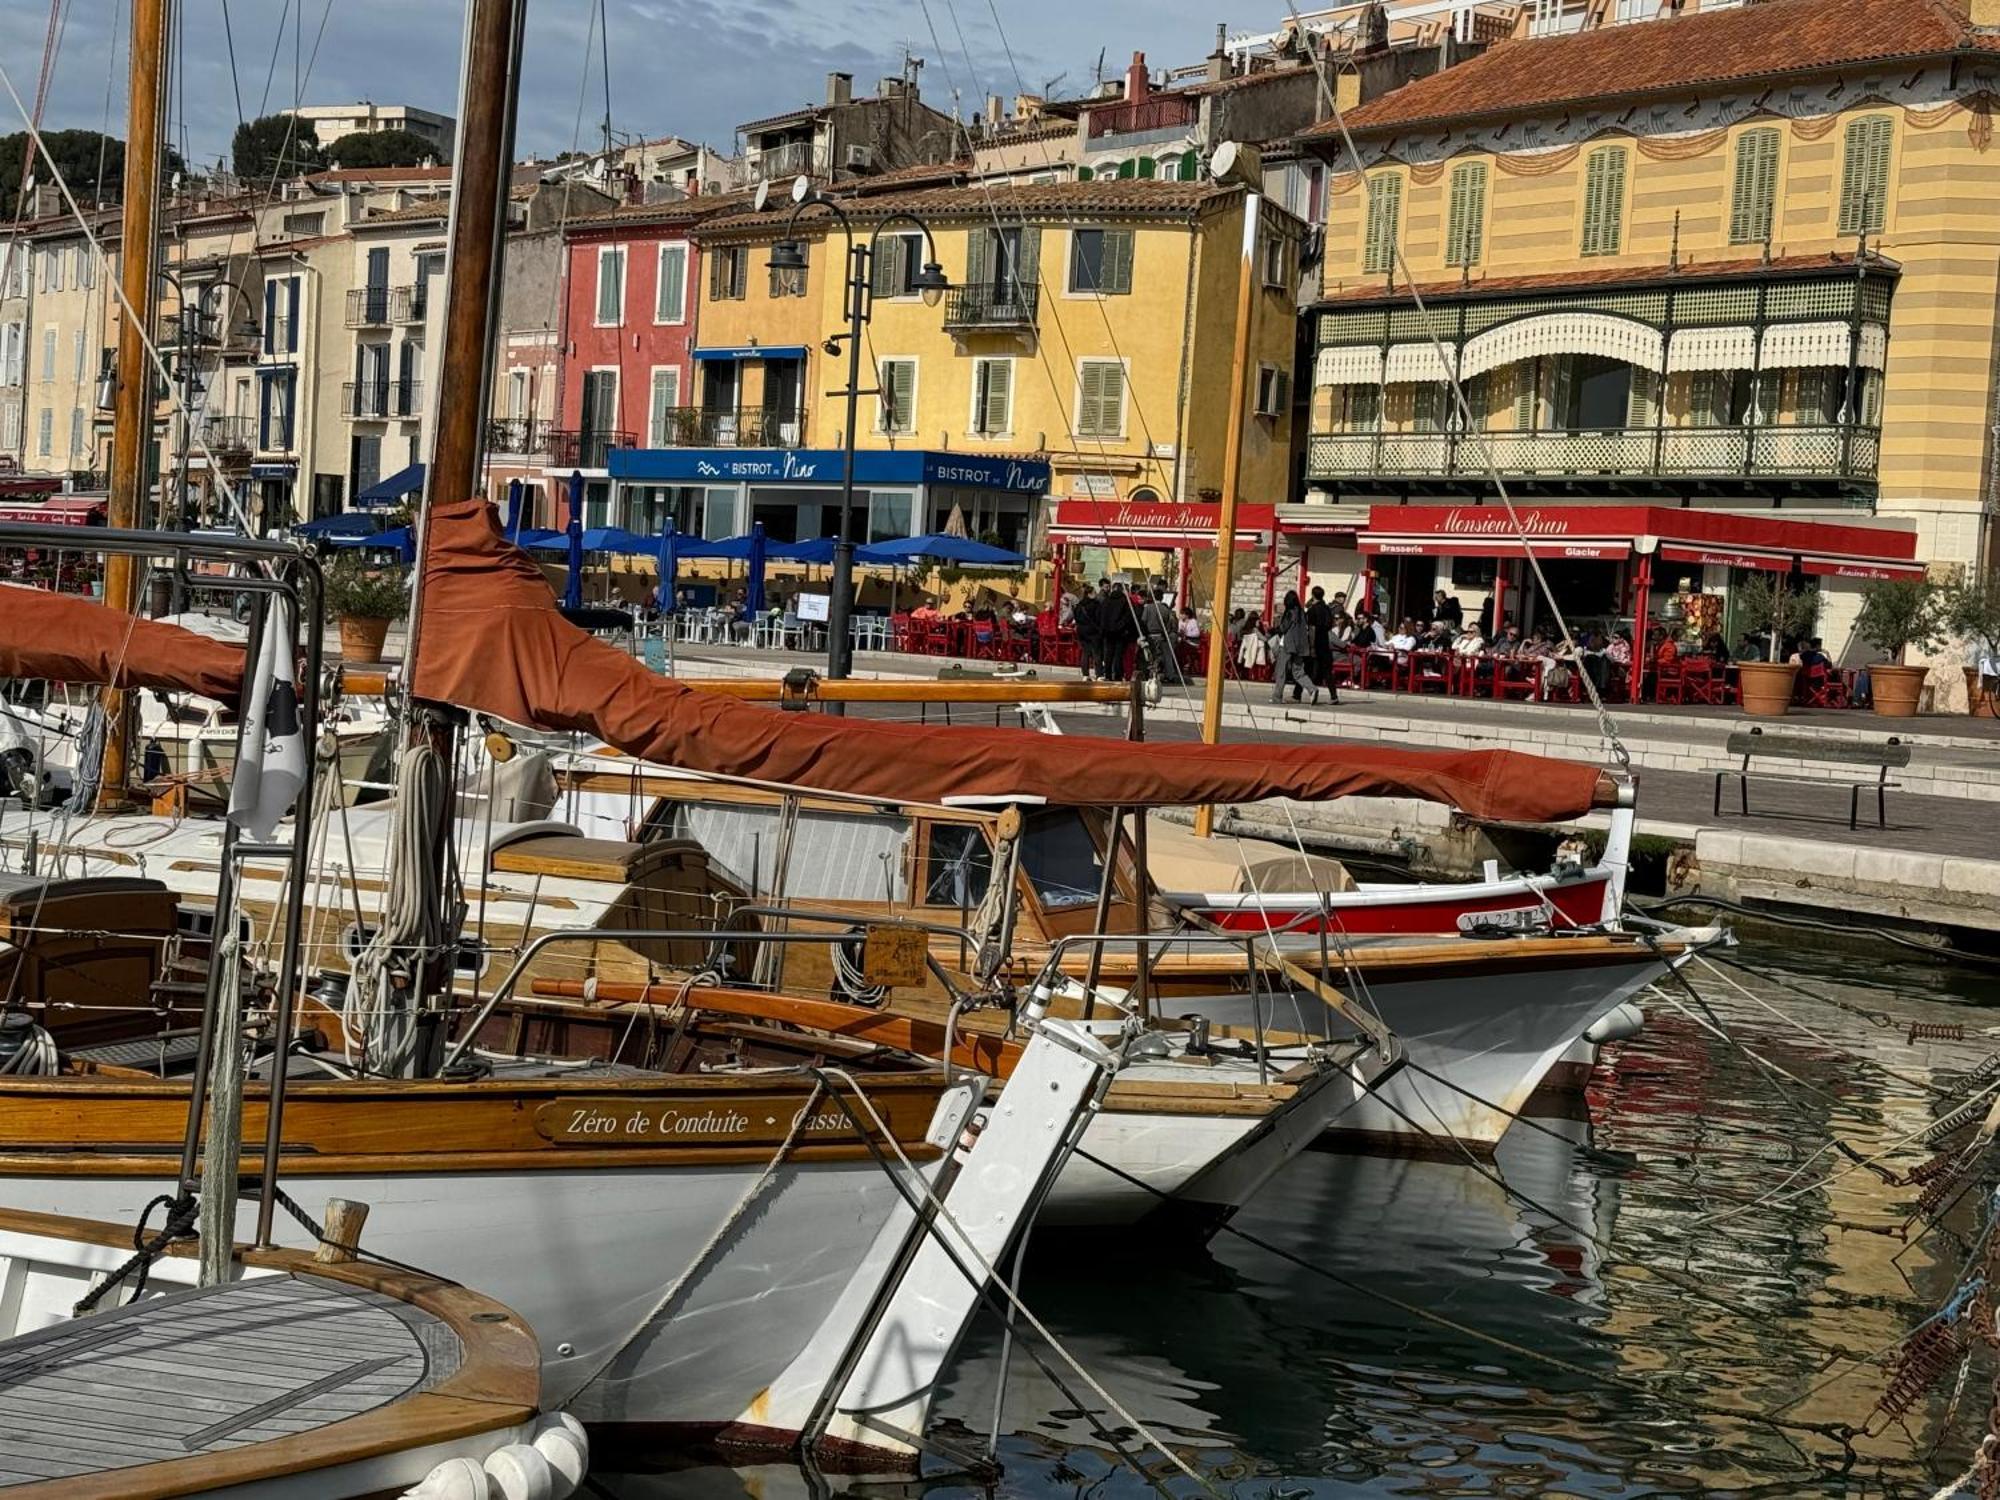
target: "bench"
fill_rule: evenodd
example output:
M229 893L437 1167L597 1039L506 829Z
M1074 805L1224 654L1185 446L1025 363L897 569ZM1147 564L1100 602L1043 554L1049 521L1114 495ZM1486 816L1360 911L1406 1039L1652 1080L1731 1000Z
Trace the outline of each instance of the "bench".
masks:
M1883 742L1853 740L1797 733L1766 733L1761 727L1732 733L1727 740L1727 754L1742 757L1739 767L1715 772L1714 813L1720 817L1725 779L1734 776L1739 782L1739 814L1749 817L1748 786L1754 760L1779 760L1849 767L1871 767L1877 772L1873 779L1790 775L1759 770L1756 774L1765 779L1823 786L1846 786L1850 792L1850 830L1857 827L1860 796L1872 789L1877 799L1878 827L1886 827L1886 789L1900 785L1889 780L1889 771L1909 766L1913 748L1894 736Z

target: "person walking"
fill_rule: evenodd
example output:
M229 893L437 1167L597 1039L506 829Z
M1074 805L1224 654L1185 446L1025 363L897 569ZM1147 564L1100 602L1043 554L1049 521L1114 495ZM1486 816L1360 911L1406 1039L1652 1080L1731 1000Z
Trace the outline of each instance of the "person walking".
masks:
M1087 586L1081 589L1071 612L1079 646L1082 668L1087 681L1101 676L1102 656L1102 607L1099 595L1094 594Z
M1146 656L1150 674L1158 677L1161 682L1181 682L1181 676L1175 645L1178 632L1178 618L1163 585L1155 585L1139 611L1140 623L1145 640Z
M1273 702L1283 702L1285 686L1291 685L1293 702L1302 701L1305 690L1311 689L1316 704L1321 690L1309 678L1306 670L1311 650L1311 631L1297 593L1294 589L1286 593L1272 633L1274 647Z
M1335 620L1334 610L1326 601L1323 587L1315 585L1310 592L1310 602L1306 607L1306 618L1310 633L1312 666L1311 675L1315 684L1331 686L1332 646L1332 631Z
M1103 661L1101 674L1106 681L1126 681L1126 665L1128 656L1139 635L1137 608L1129 588L1106 580L1098 597L1099 623Z

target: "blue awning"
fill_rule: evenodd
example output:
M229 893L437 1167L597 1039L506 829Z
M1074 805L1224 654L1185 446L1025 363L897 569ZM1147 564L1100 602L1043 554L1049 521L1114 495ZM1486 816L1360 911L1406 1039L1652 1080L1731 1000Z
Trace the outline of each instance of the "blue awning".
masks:
M371 538L382 530L381 522L376 516L350 510L302 524L292 529L295 535L324 540L340 538Z
M411 464L404 469L360 491L355 498L358 505L389 506L409 495L421 491L425 476L424 464Z
M806 353L805 345L781 346L744 345L740 346L718 346L694 349L691 356L697 360L797 359L803 358Z

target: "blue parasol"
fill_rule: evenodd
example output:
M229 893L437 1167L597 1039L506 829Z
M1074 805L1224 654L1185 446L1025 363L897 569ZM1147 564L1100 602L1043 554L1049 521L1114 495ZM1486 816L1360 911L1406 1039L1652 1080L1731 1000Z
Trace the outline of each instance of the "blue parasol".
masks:
M656 595L656 606L659 612L669 614L676 610L678 594L678 569L680 538L673 520L669 517L657 543L658 583Z
M583 522L582 518L583 480L580 470L573 470L568 486L568 513L566 526L568 565L563 604L565 610L579 609L582 604Z
M764 526L761 522L755 522L751 530L747 558L747 576L744 611L745 618L753 618L762 613L765 607L765 577L767 554L767 544Z

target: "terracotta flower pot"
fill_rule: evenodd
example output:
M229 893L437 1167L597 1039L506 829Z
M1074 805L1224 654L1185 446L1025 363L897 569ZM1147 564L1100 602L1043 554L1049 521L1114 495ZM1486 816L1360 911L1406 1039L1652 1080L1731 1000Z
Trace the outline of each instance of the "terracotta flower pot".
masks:
M1748 714L1758 716L1783 716L1789 712L1799 667L1794 663L1744 662L1737 663L1742 708Z
M1873 711L1879 715L1890 717L1914 717L1918 712L1918 704L1928 669L1921 666L1881 664L1869 666Z
M2000 717L2000 696L1986 686L1990 679L1984 678L1978 667L1964 667L1963 671L1967 691L1968 713L1974 715L1983 713Z
M386 639L391 623L389 619L344 616L339 620L342 658L349 662L377 662L382 660Z

